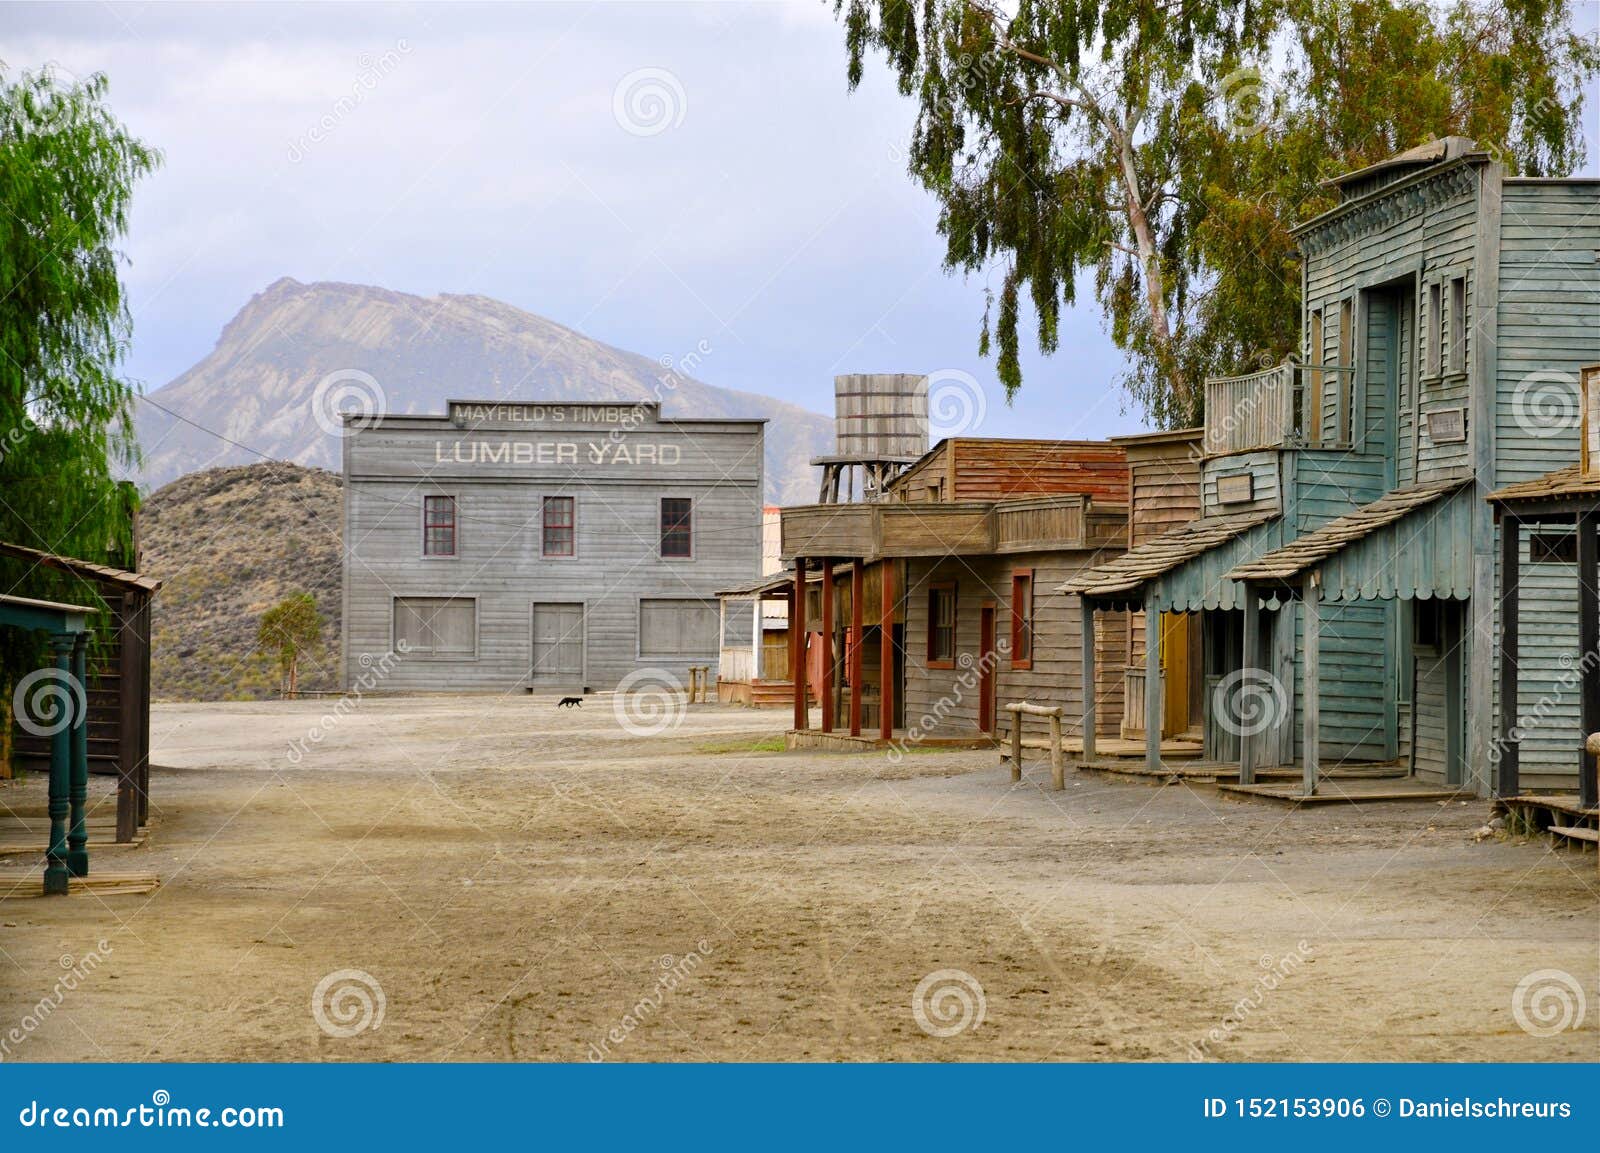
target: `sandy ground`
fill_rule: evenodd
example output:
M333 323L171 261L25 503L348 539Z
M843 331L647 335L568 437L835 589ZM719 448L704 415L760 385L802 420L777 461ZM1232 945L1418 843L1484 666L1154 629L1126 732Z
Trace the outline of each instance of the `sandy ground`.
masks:
M1471 841L1487 804L1418 802L1302 811L1224 798L1206 787L1160 787L1070 773L1065 793L1049 793L1045 764L1014 786L993 752L927 752L893 765L881 756L750 751L780 733L786 715L702 705L661 736L629 735L602 696L573 711L528 697L371 698L288 761L331 702L158 707L154 728L156 821L145 847L99 854L99 869L154 869L165 881L156 895L0 900L0 1056L9 1059L967 1060L1028 1059L1594 1059L1600 1056L1600 885L1594 858L1525 840ZM1543 969L1569 973L1587 993L1583 1024L1543 1038L1519 1027L1512 1000L1520 980ZM0 804L19 811L43 805L43 783L0 783ZM96 951L94 970L59 988Z

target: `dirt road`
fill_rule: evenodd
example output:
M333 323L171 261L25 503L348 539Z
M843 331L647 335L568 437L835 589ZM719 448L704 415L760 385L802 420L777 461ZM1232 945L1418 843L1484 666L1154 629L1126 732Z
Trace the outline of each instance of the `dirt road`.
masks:
M330 702L157 707L153 826L145 847L101 852L101 869L154 869L165 881L155 895L0 900L0 1057L8 1059L778 1060L1213 1059L1594 1059L1600 1056L1596 859L1526 840L1472 842L1487 805L1425 802L1301 811L1223 798L1209 788L1155 787L1069 772L1066 792L1050 793L1044 764L1015 787L993 752L926 752L892 765L880 756L770 752L786 714L699 706L676 728L648 738L623 731L604 697L567 711L531 698L370 699L311 738ZM1541 1037L1520 1026L1512 995L1527 974L1568 973L1588 999L1582 1026ZM43 805L42 780L0 784L0 805L19 810ZM1519 1015L1535 1028L1564 992L1547 988Z

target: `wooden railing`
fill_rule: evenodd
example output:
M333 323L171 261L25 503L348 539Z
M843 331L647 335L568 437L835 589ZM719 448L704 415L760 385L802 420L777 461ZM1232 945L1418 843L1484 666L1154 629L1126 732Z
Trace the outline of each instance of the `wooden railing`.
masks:
M1049 549L1094 547L1113 537L1120 540L1127 511L1121 505L1093 506L1089 497L1078 494L1059 494L994 502L896 503L800 506L781 510L781 554L786 560L796 556L885 557L976 555Z
M1354 372L1353 366L1333 364L1313 366L1287 361L1280 365L1255 373L1239 376L1211 378L1206 381L1204 451L1210 456L1319 443L1336 443L1321 438L1324 398L1342 397L1335 406L1348 403L1348 383Z

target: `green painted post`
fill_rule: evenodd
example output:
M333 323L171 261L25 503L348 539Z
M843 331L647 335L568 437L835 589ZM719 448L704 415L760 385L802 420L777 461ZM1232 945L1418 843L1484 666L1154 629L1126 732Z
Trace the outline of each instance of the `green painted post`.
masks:
M72 740L70 725L64 724L52 734L50 770L48 788L48 813L50 821L50 836L42 890L47 895L66 895L69 883L68 852L68 819L70 807ZM51 636L57 671L63 683L70 684L74 636L63 633ZM73 706L70 701L66 707L70 710ZM70 717L69 711L62 719Z
M88 775L87 750L88 707L87 703L88 683L86 661L89 633L85 631L76 635L72 655L72 672L83 708L74 712L70 729L71 739L70 816L68 868L72 876L85 877L89 872L87 843L86 808Z

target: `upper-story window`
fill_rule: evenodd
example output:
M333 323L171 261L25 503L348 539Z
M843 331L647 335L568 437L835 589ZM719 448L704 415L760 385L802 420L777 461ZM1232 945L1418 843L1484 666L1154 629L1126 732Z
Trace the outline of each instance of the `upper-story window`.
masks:
M1308 375L1308 388L1305 417L1305 435L1309 444L1319 444L1322 440L1324 377L1321 367L1325 361L1324 330L1324 315L1322 309L1315 309L1310 316L1307 356L1307 363L1311 369Z
M692 558L692 502L691 498L665 497L660 500L660 556L664 558Z
M1467 331L1466 278L1458 276L1450 280L1449 311L1450 338L1449 345L1449 372L1466 372Z
M457 555L456 523L456 502L453 496L430 496L424 496L423 523L423 556L428 557L453 557Z
M1428 286L1427 300L1428 318L1426 349L1426 376L1437 377L1443 373L1443 349L1446 330L1443 303L1443 285L1436 282Z
M575 553L575 498L568 496L546 496L543 501L542 516L542 556L552 558L574 557Z
M1010 664L1012 668L1031 669L1032 663L1034 623L1033 569L1026 569L1013 572L1011 613Z
M1340 444L1349 446L1354 443L1354 425L1355 373L1349 370L1353 363L1355 343L1354 328L1354 310L1352 300L1346 299L1339 304L1339 335L1338 386L1337 437Z
M956 635L956 585L952 583L932 585L929 592L929 619L927 660L930 667L939 668L954 667Z

